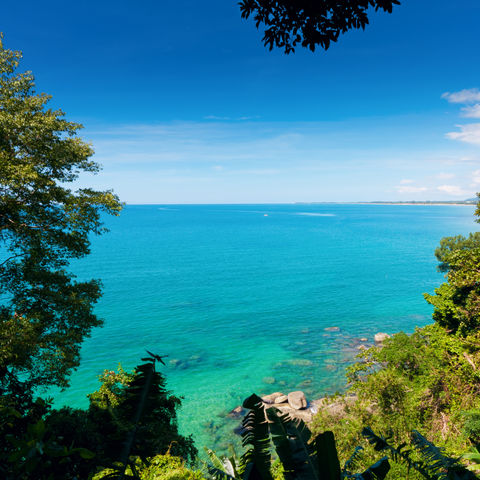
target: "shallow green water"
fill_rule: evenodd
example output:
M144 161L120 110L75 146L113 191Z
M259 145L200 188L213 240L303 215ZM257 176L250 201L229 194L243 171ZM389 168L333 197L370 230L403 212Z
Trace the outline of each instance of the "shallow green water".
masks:
M441 237L477 230L470 206L339 205L128 206L119 218L108 219L110 233L93 241L92 255L73 266L81 278L101 278L104 285L104 294L97 308L98 315L105 319L105 327L96 330L83 346L81 368L72 376L72 387L60 395L58 402L82 406L88 404L85 395L98 387L97 376L105 368L114 369L120 361L125 368L133 367L147 349L168 356L169 364L164 370L171 390L185 397L181 413L181 423L184 433L193 433L198 445L220 446L231 433L233 422L225 422L224 415L252 392L261 394L302 388L310 399L345 388L344 369L356 351L356 338L366 337L371 341L376 332L412 331L415 326L428 323L431 310L422 297L422 292L431 292L442 281L433 252ZM341 327L339 332L324 331L331 326Z

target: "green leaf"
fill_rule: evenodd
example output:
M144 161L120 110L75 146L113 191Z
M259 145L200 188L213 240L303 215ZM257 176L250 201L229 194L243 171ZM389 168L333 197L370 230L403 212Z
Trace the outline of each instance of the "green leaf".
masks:
M360 475L363 480L383 480L388 473L390 469L390 465L387 457L385 456L373 465L371 466Z
M334 433L330 431L326 431L319 435L314 439L317 454L319 471L321 480L339 480L341 476L341 470L335 443Z

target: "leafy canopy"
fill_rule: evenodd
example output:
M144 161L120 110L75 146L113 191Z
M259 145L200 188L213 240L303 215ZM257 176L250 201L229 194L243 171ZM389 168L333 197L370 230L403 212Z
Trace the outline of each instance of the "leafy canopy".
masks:
M79 346L92 329L102 323L93 312L93 306L100 296L100 283L95 280L79 282L68 270L70 260L88 255L90 249L89 234L100 234L105 231L101 219L101 213L118 214L121 208L118 198L110 191L101 192L86 188L74 191L68 187L82 172L97 173L100 167L91 159L93 148L76 136L81 125L66 120L62 111L48 108L50 96L35 92L34 78L31 72L17 73L22 53L6 49L0 36L0 347L0 394L18 397L24 392L29 393L36 387L56 385L66 387L68 374L79 364Z
M465 335L478 329L480 325L480 232L475 232L466 237L461 235L443 238L435 254L440 263L438 269L446 273L447 282L435 289L435 295L424 294L426 301L434 306L433 318L440 325L454 332ZM475 214L479 223L480 206L477 206Z
M327 0L242 0L240 4L241 14L244 19L253 16L257 29L262 23L265 28L263 39L264 44L271 50L275 47L283 48L286 54L294 52L297 44L314 51L317 46L327 50L332 42L336 42L340 34L352 29L364 29L369 22L368 17L369 7L391 13L394 5L400 5L400 0L345 0L341 1Z

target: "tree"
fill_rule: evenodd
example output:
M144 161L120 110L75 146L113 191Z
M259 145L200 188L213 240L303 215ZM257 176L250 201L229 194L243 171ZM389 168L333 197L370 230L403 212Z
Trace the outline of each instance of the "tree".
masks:
M181 457L192 465L198 453L190 436L184 436L178 431L177 410L181 405L181 399L171 394L166 388L166 378L157 368L156 361L163 364L162 357L149 353L148 357L142 359L143 363L137 366L132 373L126 373L120 367L118 373L106 370L100 378L102 384L99 390L89 395L90 405L88 410L64 408L50 412L45 418L45 425L52 439L61 439L64 445L77 448L85 447L95 455L71 464L72 477L87 478L100 467L107 469L113 474L114 470L118 476L108 478L121 478L127 468L134 472L149 465L152 458L158 455L171 455ZM0 439L0 465L1 463L1 443ZM60 478L66 478L65 471Z
M104 377L105 387L90 395L90 403L89 416L95 425L101 425L102 432L109 432L101 442L105 457L126 465L131 457L138 457L147 465L148 458L160 454L170 453L176 456L180 456L192 463L196 457L197 451L191 437L184 437L178 432L177 417L177 410L181 405L181 399L171 394L166 388L166 377L156 369L156 362L163 363L162 357L148 352L148 357L142 359L143 363L137 366L132 374L125 377L113 375L114 383L109 381L112 371Z
M480 328L480 232L471 233L467 238L461 235L443 238L435 254L440 263L438 269L446 273L447 282L435 289L435 295L424 294L427 302L434 306L433 318L440 325L452 331L465 335ZM478 222L480 222L480 201L475 212Z
M369 23L368 16L369 7L391 13L394 5L400 5L400 0L344 0L340 1L330 0L241 0L240 4L241 14L244 19L253 16L257 29L262 23L265 27L263 42L271 51L274 47L283 48L286 54L294 51L297 44L314 51L317 45L326 50L329 48L331 42L336 42L340 34L352 29L364 28Z
M118 198L110 191L101 192L86 188L74 191L68 187L82 172L97 173L100 167L91 159L93 148L76 136L81 124L66 121L63 111L47 108L51 97L43 93L36 94L32 72L17 73L22 53L5 49L0 36L0 306L0 392L3 398L16 398L17 406L23 401L27 402L35 388L56 385L64 388L68 383L68 375L79 363L79 347L84 338L90 334L92 328L103 323L93 312L93 306L100 296L100 283L96 280L79 282L68 269L70 260L83 257L90 252L89 235L104 233L101 213L118 214L121 208Z

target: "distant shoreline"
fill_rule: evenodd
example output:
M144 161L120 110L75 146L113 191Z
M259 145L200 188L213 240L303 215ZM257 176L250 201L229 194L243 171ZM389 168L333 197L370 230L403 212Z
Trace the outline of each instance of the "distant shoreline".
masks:
M475 206L477 203L469 202L451 202L445 201L447 202L356 202L355 204L379 205L430 205L434 206L439 205L444 205L449 206L447 205L458 206Z
M406 202L398 201L384 201L362 202L349 201L343 202L330 202L326 201L324 202L289 202L281 203L277 202L265 203L132 203L126 202L125 206L153 206L162 207L185 206L244 206L295 205L412 205L453 206L476 206L478 202L476 201L431 201L410 201Z
M449 206L449 205L456 206L476 206L477 202L461 201L423 201L410 201L406 202L398 201L376 201L374 202L296 202L295 205L319 205L332 204L355 205L420 205L422 206L427 205L436 206L440 205Z

